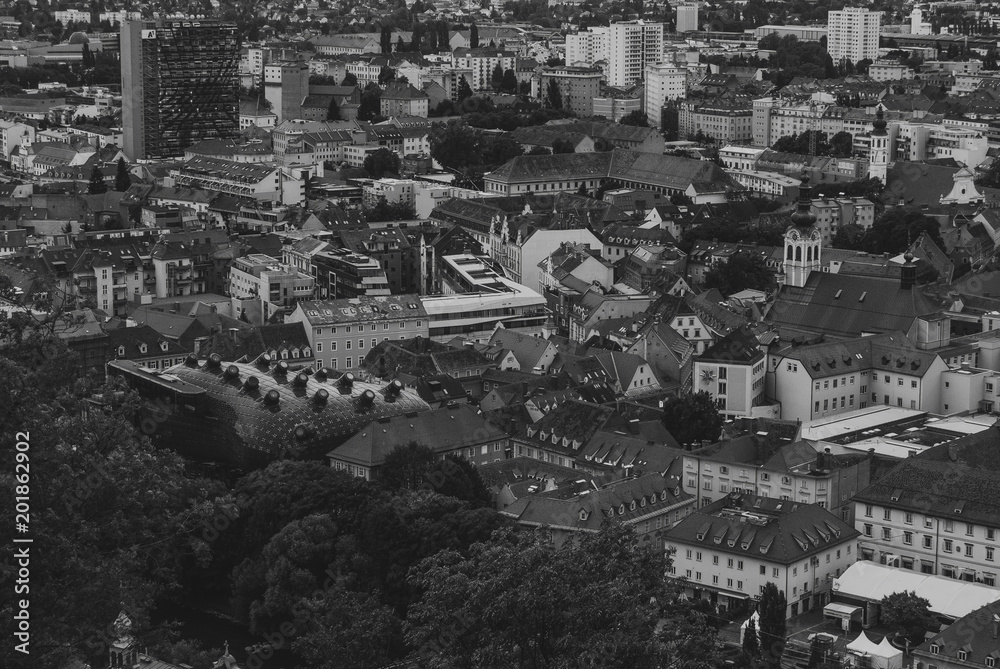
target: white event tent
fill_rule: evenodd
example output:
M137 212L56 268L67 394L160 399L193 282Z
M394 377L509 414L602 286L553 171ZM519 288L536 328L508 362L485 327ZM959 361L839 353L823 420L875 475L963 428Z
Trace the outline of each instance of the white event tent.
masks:
M868 656L872 669L902 669L903 651L896 648L889 642L888 638L883 638L880 644L873 643L864 631L856 639L847 645L848 652L859 656Z

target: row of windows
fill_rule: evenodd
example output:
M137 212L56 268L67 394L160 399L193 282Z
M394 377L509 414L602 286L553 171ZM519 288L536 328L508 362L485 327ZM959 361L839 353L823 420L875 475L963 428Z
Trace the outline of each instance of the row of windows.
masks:
M315 335L320 336L324 334L325 329L321 327L314 328ZM361 333L365 331L365 325L353 326L357 328L357 332ZM390 330L390 323L386 322L382 322L383 330ZM370 324L370 331L374 332L377 331L377 324ZM344 326L346 333L352 333L352 326L348 325L349 326ZM405 322L398 322L398 329L405 329ZM337 334L337 327L330 327L330 334ZM419 319L416 323L416 327L421 327L421 322Z
M955 521L946 519L942 521L941 526L944 532L951 533L955 533ZM965 536L975 536L975 529L976 525L973 523L964 523ZM883 508L882 513L883 520L888 521L892 521L894 517L893 509L889 508ZM874 505L866 504L864 507L864 516L868 518L874 518ZM903 522L911 526L914 522L914 514L911 512L903 512ZM994 541L996 537L996 530L993 528L985 528L986 540ZM934 527L934 518L929 516L924 516L923 523L925 528L930 529Z

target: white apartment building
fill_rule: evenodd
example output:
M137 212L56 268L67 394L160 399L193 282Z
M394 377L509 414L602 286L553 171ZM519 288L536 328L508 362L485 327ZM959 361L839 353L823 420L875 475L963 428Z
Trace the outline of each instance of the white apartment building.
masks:
M857 225L867 230L874 224L875 208L874 203L864 198L859 197L849 198L844 198L822 198L813 200L810 210L812 214L816 216L816 227L820 230L824 243L830 243L840 227L846 225Z
M905 79L911 79L915 76L913 68L903 65L896 61L876 61L869 66L869 77L876 81L882 82L887 81L893 81Z
M307 300L313 296L315 281L313 277L290 266L281 264L276 258L263 254L250 254L235 260L230 268L229 287L229 296L239 300L251 300L260 302L263 322L267 322L275 313L285 310L289 311L301 300Z
M382 178L363 185L363 200L364 206L369 207L376 205L380 199L384 198L387 203L392 204L402 203L413 206L415 202L416 182L412 180L406 180L387 178Z
M767 395L781 406L781 419L806 421L823 418L880 404L936 412L941 408L941 373L949 368L937 353L915 349L897 335L876 335L853 340L837 341L798 347L787 346L769 354L767 368Z
M608 29L608 51L606 59L608 63L608 84L612 86L629 86L643 79L646 65L663 62L663 24L638 20L611 24Z
M687 71L672 64L662 63L646 64L645 73L644 102L648 124L652 127L660 127L663 104L667 101L686 98L687 89Z
M726 169L727 173L736 181L753 193L776 198L791 198L793 189L797 189L801 183L800 179L773 172L749 170L732 170Z
M878 53L882 13L868 10L862 7L846 7L841 10L828 12L827 39L827 51L835 64L843 59L847 59L854 63L864 59L876 60Z
M746 435L693 450L683 456L683 489L694 496L696 508L701 508L733 492L738 492L802 504L814 504L831 511L844 522L853 523L854 495L869 485L872 458L868 453L832 455L830 447L821 447L818 443L804 440L788 443L768 441L768 434Z
M606 60L609 49L609 29L605 27L593 27L585 31L567 34L565 47L566 51L565 62L567 66L588 66L600 60Z
M895 160L912 161L952 158L970 168L975 168L985 160L988 147L988 141L984 133L978 129L912 122L900 122L895 136L893 156Z
M79 10L75 9L69 9L67 10L55 11L53 15L53 19L65 26L70 23L91 23L91 15L90 11Z
M699 7L697 3L685 3L676 6L676 33L682 33L691 32L699 30L698 22L699 16Z
M22 145L25 140L25 135L29 145L34 143L36 139L36 131L34 126L14 121L0 120L0 151L2 151L2 159L9 162L11 154L15 148Z
M785 595L787 606L786 615L791 617L807 611L821 609L829 602L833 581L855 562L857 555L857 531L826 510L814 505L736 493L732 493L718 501L693 512L664 534L664 543L672 555L671 576L682 580L680 584L689 598L706 600L719 607L749 609L768 583L774 583Z
M474 91L484 90L490 87L492 75L495 68L498 64L504 71L515 68L517 59L514 51L503 51L496 49L471 49L459 48L452 52L452 67L454 68L472 71L472 80L468 82Z
M754 171L757 160L764 151L762 148L755 148L732 145L728 145L719 150L719 158L727 170L750 171Z
M600 95L601 85L604 76L600 68L588 67L560 66L562 67L542 68L539 74L539 91L542 96L547 95L550 80L554 81L558 87L562 98L563 108L585 117L594 115L594 100Z
M391 295L387 296L367 296L355 298L300 302L293 313L286 317L285 323L300 322L304 324L318 366L347 372L360 367L367 353L382 341L411 339L418 336L427 338L429 330L428 316L417 295Z
M753 407L763 405L765 386L765 354L759 347L756 337L744 329L738 329L720 339L701 354L694 360L693 391L706 392L713 398L720 413L727 417L750 416Z
M997 535L1000 530L1000 510L997 506L996 491L1000 486L998 472L978 460L970 449L996 449L995 431L989 430L928 450L918 456L905 459L881 479L855 496L855 527L860 533L861 558L887 565L997 587L998 562Z

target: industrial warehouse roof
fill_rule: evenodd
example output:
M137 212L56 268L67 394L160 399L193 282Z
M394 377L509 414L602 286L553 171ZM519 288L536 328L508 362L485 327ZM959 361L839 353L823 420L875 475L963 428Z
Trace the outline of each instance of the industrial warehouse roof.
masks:
M129 379L145 379L165 388L174 383L185 388L199 388L205 392L194 408L163 426L167 445L184 454L229 460L242 465L261 464L289 452L320 456L349 438L370 422L383 417L427 411L430 407L412 391L405 389L391 390L387 385L355 380L351 374L340 375L322 370L312 374L287 370L287 364L248 364L221 362L221 356L210 356L209 360L188 360L159 374L146 370L132 371Z

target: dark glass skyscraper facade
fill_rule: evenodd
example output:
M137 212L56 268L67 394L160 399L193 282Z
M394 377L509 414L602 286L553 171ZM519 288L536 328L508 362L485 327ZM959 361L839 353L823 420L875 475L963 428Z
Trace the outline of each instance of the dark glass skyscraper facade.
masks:
M158 22L141 20L124 22L121 32L124 152L133 160L180 157L186 147L205 139L227 139L235 137L239 131L238 78L239 49L236 25L207 20L169 20Z

